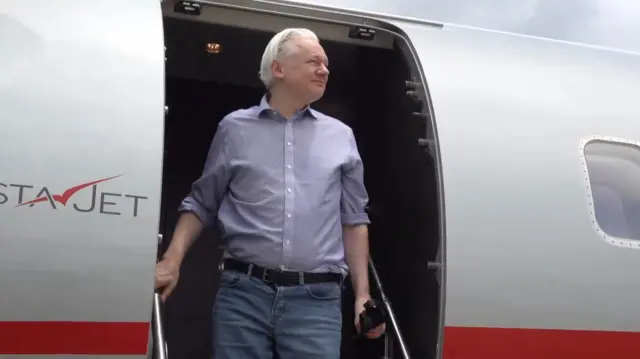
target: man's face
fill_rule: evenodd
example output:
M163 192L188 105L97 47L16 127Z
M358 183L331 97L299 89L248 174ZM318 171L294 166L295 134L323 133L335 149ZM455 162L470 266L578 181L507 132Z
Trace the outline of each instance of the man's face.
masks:
M280 61L275 61L272 67L274 77L281 80L281 85L287 88L287 92L294 94L302 100L308 103L311 103L321 98L324 93L328 79L328 60L323 48L319 43L313 40L305 38L293 38L287 46L292 46L293 52Z

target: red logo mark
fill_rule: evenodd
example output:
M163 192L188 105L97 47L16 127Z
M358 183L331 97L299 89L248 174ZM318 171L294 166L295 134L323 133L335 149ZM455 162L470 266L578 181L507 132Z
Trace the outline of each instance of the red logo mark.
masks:
M123 176L121 175L111 177L98 180L85 183L72 187L66 190L61 194L56 194L51 196L53 200L65 206L71 197L80 191L86 188L102 182L103 182ZM22 203L16 206L17 207L27 205L31 205L36 203L45 202L49 200L46 196L41 196L30 201Z

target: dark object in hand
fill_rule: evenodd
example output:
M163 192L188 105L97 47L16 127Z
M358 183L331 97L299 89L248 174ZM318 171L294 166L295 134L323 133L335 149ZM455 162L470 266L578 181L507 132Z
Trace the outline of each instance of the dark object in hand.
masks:
M377 300L371 299L364 304L365 311L359 314L360 330L360 336L365 336L367 332L376 327L386 322L386 312L383 307Z

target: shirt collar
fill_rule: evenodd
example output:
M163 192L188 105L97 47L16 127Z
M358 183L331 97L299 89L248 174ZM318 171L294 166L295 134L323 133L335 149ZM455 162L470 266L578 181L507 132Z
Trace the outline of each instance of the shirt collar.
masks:
M259 115L261 116L268 111L274 111L271 107L268 102L270 98L270 93L267 92L262 98L260 102L259 109ZM307 116L313 119L317 119L317 115L316 115L314 110L308 105L303 108L300 112L304 113L304 116Z

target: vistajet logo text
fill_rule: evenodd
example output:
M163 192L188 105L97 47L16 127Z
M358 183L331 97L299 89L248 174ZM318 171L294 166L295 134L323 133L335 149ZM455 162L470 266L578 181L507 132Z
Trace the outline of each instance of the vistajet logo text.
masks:
M39 204L49 206L53 209L58 209L62 207L69 207L78 212L86 213L95 212L107 215L130 215L134 217L138 217L138 212L141 201L149 198L147 197L138 195L98 191L98 184L115 179L123 175L119 175L88 182L76 185L65 190L61 193L56 194L52 194L51 190L46 186L37 187L33 185L12 183L8 184L0 183L0 205L12 204L16 207L33 207ZM88 188L91 187L92 193L90 199L86 201L76 202L71 202L72 198L79 192Z

